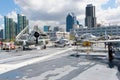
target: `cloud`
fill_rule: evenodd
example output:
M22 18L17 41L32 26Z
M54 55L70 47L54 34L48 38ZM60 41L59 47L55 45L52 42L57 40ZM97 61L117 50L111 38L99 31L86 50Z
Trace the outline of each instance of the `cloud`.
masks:
M107 24L113 24L114 25L119 24L120 26L120 17L119 19L120 15L120 6L119 6L115 8L108 8L107 10L103 10L99 11L98 15L97 13L97 18L98 22L101 22Z
M1 15L0 16L0 23L2 23L4 17Z
M14 21L17 22L17 12L16 11L12 11L6 15L8 16L6 17L13 18Z
M12 11L6 15L7 17L12 18L16 23L17 21L17 15L16 11ZM4 29L4 18L1 14L0 17L0 29Z
M4 16L0 15L0 19L4 18L2 17Z
M102 7L102 5L106 4L109 0L14 0L17 5L19 6L22 11L23 15L24 14L31 20L33 24L38 24L42 26L47 24L50 25L55 25L53 24L61 25L65 25L66 17L68 13L73 12L74 12L77 17L77 18L80 22L80 23L84 25L85 13L85 8L87 4L92 4L96 6L96 15L98 23L102 21L107 22L105 21L109 22L113 20L113 19L117 20L118 18L119 17L120 17L119 13L120 13L119 11L120 9L118 5L117 8L112 8L114 9L109 8L106 10L105 11ZM115 1L119 4L120 4L120 1L118 0Z
M120 0L115 0L116 4L119 5L120 5Z
M0 29L4 29L4 24L1 24Z
M4 20L2 15L0 15L0 29L3 29L4 27L3 20Z

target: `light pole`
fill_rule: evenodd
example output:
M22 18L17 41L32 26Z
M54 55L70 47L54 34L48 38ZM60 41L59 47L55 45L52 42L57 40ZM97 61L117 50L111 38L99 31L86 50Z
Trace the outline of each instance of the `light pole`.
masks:
M76 52L75 56L78 57L79 57L78 50L78 37L79 37L75 30L74 31L75 35L76 47Z

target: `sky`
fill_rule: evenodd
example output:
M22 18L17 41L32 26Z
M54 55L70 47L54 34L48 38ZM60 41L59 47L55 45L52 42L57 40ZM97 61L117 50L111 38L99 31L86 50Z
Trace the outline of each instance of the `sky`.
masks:
M65 27L66 19L66 15L67 17L68 13L73 12L76 16L80 24L84 25L85 13L85 8L87 5L88 4L93 4L95 6L96 10L97 23L99 23L103 25L112 24L116 25L120 24L120 0L0 0L0 29L3 29L4 27L4 16L7 16L14 19L14 21L17 21L17 14L19 13L25 15L29 20L30 26L37 25L41 27L45 26L43 25L47 25L56 26Z

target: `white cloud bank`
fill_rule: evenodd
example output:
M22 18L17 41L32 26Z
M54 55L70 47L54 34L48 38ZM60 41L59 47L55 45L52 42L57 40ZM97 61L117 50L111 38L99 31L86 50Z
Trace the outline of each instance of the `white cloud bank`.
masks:
M12 18L16 23L17 21L17 15L16 11L12 11L6 15L8 16L6 17Z
M0 29L3 29L4 27L3 21L3 17L4 16L0 15Z
M4 18L2 17L4 16L0 15L0 19Z
M32 22L32 24L37 24L41 26L46 25L65 25L66 19L67 14L71 12L74 12L76 15L81 24L85 25L84 24L85 14L85 8L87 4L91 4L91 3L96 6L96 12L97 22L100 23L104 24L105 23L109 23L114 24L114 23L118 24L120 20L120 8L119 3L120 5L120 0L117 0L115 1L117 6L116 8L109 8L104 10L102 7L102 5L107 3L110 0L14 0L17 5L21 8L23 14L25 14ZM14 12L13 13L14 15Z

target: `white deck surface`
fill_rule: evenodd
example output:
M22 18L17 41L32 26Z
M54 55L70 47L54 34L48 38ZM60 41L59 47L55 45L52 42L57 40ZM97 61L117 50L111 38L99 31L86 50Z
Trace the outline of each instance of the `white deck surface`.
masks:
M76 52L71 50L75 47L71 47L73 48L56 48L48 49L40 51L41 50L25 51L25 52L23 51L14 53L10 52L8 53L4 52L0 54L1 55L5 54L8 56L2 56L5 58L0 57L0 80L6 80L10 77L11 78L7 80L120 80L118 76L120 76L120 73L117 67L111 68L107 65L106 66L107 57L107 53L105 52L89 52L89 54L86 50L86 52L79 52L80 56L81 54L80 58L76 58L68 57L71 53L75 53ZM33 74L31 72L28 74L32 77L28 77L28 75L25 75L26 74L25 70L32 71L34 68L35 67L39 69L37 73L40 73L35 75L34 71ZM23 77L20 77L20 75L16 75L15 78L10 76L11 74L11 73L15 75L17 73L13 72L15 71L18 73L20 73L21 69L23 69ZM53 64L51 65L53 66L48 66L43 64L46 63L49 65ZM42 69L47 69L43 72L41 72ZM40 66L39 67L36 65L40 64ZM82 61L82 58L86 58L85 60L83 59ZM44 68L40 68L41 65ZM54 69L49 69L49 68L53 68ZM97 57L97 59L96 60L96 55ZM99 60L101 61L97 60L98 59L101 59ZM67 60L69 61L64 61ZM70 77L72 78L67 78ZM97 47L96 49L98 49ZM104 62L105 60L105 64ZM59 66L58 64L59 62ZM30 69L29 67L30 65ZM20 72L19 70L20 68Z

